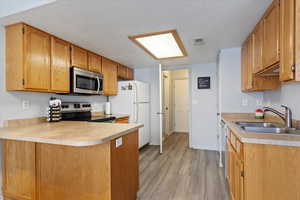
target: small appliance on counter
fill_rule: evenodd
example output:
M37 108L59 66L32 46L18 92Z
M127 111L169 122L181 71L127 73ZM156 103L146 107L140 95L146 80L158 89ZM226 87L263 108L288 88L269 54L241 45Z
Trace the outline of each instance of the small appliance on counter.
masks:
M111 115L111 103L110 102L106 102L105 105L105 114L107 115Z
M117 117L104 115L102 116L93 116L92 113L92 108L91 103L83 102L62 102L62 120L67 121L82 121L95 122L99 122L114 123Z
M255 114L255 118L258 119L264 119L264 111L261 109L256 109Z
M61 120L61 100L59 99L53 98L55 97L51 97L49 101L48 114L47 121L50 122L57 122Z

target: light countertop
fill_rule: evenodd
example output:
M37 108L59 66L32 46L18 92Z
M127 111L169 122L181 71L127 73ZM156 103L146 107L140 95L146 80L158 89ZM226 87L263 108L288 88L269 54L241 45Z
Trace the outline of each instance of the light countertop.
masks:
M0 139L24 141L53 144L61 145L74 146L90 146L104 143L139 129L144 126L141 124L134 124L102 123L70 121L60 121L62 122L48 123L43 123L16 128L0 128Z
M300 148L300 135L282 134L276 134L249 132L245 131L235 124L235 122L241 121L246 122L276 122L283 123L280 118L270 116L266 117L267 118L262 120L256 119L255 120L254 114L246 113L222 113L221 116L222 119L227 125L235 134L241 142L245 143L262 144L278 145L285 146L299 146Z

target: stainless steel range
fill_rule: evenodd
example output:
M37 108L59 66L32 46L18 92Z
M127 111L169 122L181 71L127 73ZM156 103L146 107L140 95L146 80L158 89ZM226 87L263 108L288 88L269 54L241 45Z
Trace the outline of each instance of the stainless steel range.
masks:
M62 102L62 120L67 121L82 121L95 122L99 122L114 123L117 117L104 115L102 116L93 116L92 113L92 107L90 103L84 102Z

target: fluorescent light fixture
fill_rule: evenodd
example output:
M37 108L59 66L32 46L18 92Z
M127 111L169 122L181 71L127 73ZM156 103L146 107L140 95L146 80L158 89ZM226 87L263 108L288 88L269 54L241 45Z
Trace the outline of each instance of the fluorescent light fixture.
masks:
M129 36L129 40L130 39L149 54L156 59L160 60L163 59L178 58L187 56L187 54L183 44L176 30L170 30L168 31L167 31L152 33L145 34L133 36Z

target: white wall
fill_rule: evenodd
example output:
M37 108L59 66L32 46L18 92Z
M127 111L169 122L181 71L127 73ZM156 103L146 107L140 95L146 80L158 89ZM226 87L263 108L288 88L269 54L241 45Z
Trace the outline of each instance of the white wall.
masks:
M283 104L284 104L288 106L292 109L293 115L293 119L295 119L300 120L300 111L299 107L300 99L300 83L294 82L296 83L289 83L283 84L280 90L272 91L268 91L264 92L264 105L271 106L277 109L283 109L279 106Z
M150 107L150 124L151 140L150 144L155 145L159 145L159 127L160 123L159 118L157 114L158 111L159 113L159 70L158 66L154 66L150 68L135 69L135 79L137 80L146 82L150 84L150 102L151 100Z
M213 150L217 150L217 88L217 81L216 70L217 68L215 63L211 63L207 64L192 65L188 67L189 71L190 83L190 98L192 103L191 107L190 134L190 144L192 148ZM155 66L151 68L139 69L135 69L135 79L146 82L150 83L151 91L151 144L159 145L159 118L157 114L156 114L159 110L159 72L158 67ZM209 90L197 90L197 76L211 76L212 80L211 89ZM176 67L164 68L165 69L171 69L188 68L180 66Z
M207 64L192 65L190 68L190 83L191 91L190 95L192 104L191 105L191 117L192 115L191 124L191 133L190 135L191 147L199 149L217 150L217 87L217 68L216 63L209 63ZM211 89L197 89L197 77L207 76L211 77Z
M245 93L241 92L241 48L232 48L230 49L224 49L220 51L218 63L219 89L219 96L220 96L219 100L220 112L254 112L257 107L261 107L263 100L263 92L257 92ZM243 101L248 103L243 105Z

